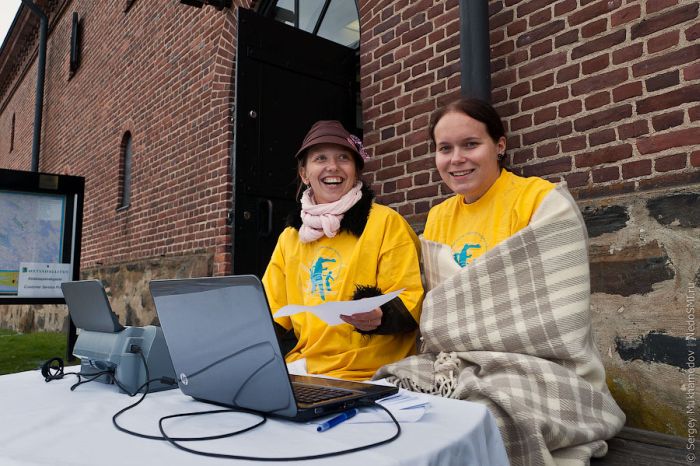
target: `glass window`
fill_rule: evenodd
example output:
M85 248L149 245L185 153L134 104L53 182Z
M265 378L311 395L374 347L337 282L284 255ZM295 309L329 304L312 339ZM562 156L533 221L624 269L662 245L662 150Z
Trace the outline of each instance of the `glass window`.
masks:
M356 1L350 0L273 0L262 7L262 11L268 11L267 15L272 17L276 20L328 39L351 48L359 48L359 21Z
M346 0L332 0L318 32L319 36L352 48L356 48L359 44L359 22L357 14L357 10L354 2Z

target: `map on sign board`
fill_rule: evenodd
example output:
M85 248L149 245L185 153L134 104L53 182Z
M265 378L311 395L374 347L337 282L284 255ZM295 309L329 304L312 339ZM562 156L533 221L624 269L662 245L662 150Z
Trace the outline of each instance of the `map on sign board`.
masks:
M65 198L59 195L45 194L35 194L0 191L0 214L2 218L0 222L0 294L17 294L18 290L20 262L43 263L60 263L62 259L65 212Z

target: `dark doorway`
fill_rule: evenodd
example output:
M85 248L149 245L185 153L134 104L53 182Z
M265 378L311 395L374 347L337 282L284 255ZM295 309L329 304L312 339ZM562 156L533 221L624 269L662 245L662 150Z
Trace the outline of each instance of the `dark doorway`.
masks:
M236 101L236 135L234 165L234 202L233 269L236 274L248 273L262 276L280 233L284 228L287 216L294 209L296 190L296 161L294 157L307 131L314 122L321 119L338 119L351 131L360 135L356 124L358 55L355 50L262 16L253 11L239 8Z

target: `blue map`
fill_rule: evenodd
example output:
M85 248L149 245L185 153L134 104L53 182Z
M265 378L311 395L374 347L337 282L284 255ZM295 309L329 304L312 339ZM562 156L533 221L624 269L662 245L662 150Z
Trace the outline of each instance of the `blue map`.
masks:
M20 262L49 263L58 263L62 260L65 201L64 196L22 193L0 191L0 294L17 294Z

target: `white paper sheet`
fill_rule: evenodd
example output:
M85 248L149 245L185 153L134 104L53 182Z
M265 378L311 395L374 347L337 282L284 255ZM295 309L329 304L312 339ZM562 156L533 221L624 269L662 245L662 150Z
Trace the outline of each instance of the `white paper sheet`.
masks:
M356 300L350 301L343 301L329 302L313 306L307 306L291 304L281 308L274 314L274 318L293 315L302 312L311 312L324 321L329 325L336 325L344 323L339 315L351 315L357 313L370 311L388 302L405 290L401 289L384 295Z

